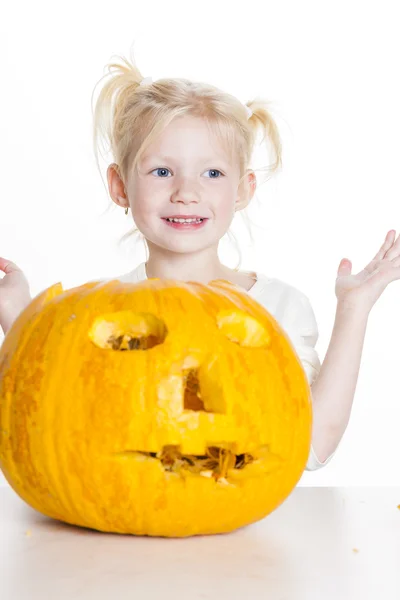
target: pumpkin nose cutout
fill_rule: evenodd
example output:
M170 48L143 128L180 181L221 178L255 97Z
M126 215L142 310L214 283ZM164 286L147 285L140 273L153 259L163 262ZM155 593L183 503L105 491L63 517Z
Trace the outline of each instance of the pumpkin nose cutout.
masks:
M190 370L187 374L184 380L185 389L184 390L184 409L188 410L201 411L207 411L207 410L201 397L200 384L197 370Z

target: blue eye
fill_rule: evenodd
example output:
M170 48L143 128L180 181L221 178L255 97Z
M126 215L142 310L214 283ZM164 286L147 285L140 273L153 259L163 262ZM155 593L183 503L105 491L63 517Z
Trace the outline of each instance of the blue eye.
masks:
M211 172L218 173L223 176L222 172L217 169L210 169L207 171ZM213 178L220 178L218 177L210 177Z
M153 172L152 170L152 174L154 171L168 171L168 169L164 168L157 168L156 170L155 168Z
M150 172L152 173L155 171L169 171L169 169L165 168L157 168ZM217 169L209 169L208 172L211 172L218 173L221 175L223 175L222 172ZM212 178L219 178L219 176L217 177L209 177ZM161 178L166 178L162 176Z

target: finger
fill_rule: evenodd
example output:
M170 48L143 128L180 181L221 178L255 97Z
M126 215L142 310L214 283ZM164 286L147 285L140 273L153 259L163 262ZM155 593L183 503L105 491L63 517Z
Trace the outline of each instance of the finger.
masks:
M7 259L3 258L0 257L0 270L6 273L7 274L9 274L14 271L21 271L21 269L13 262Z
M367 264L363 270L365 272L371 274L375 271L381 260L385 258L386 253L389 251L392 246L393 242L393 236L395 236L395 230L390 230L386 235L385 240L378 252L372 260Z
M398 257L396 258L392 261L392 266L396 268L399 268L400 266L400 256L396 256Z
M385 238L385 240L378 252L373 259L373 261L380 260L384 258L386 253L392 246L395 235L395 230L390 230L387 234Z
M385 256L388 260L393 260L397 258L400 254L400 233L390 248L386 253Z

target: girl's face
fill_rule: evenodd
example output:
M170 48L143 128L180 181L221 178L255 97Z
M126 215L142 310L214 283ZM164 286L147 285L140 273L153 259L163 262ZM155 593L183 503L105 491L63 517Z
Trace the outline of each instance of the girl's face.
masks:
M239 206L240 199L238 194L239 174L239 165L232 165L217 137L212 135L204 121L199 118L185 116L175 118L152 145L147 148L137 166L136 170L129 173L126 190L135 224L149 242L174 252L191 252L217 245L228 229L236 210L243 207L243 203ZM204 218L203 224L197 228L174 228L165 219L176 215L199 217Z

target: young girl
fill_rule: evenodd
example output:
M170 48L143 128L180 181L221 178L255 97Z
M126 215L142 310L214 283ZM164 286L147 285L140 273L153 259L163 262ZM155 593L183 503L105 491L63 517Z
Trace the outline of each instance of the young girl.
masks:
M113 63L108 67L115 70L114 76L106 83L97 100L94 116L94 142L96 146L99 133L105 133L115 160L107 169L108 187L112 200L127 212L131 208L133 220L147 242L148 260L118 279L125 282L134 282L153 277L166 278L207 283L215 279L225 279L238 286L263 305L274 316L289 335L303 366L311 387L313 406L312 444L306 470L317 470L330 461L347 427L354 395L369 312L389 282L400 278L400 242L394 230L389 231L376 255L361 272L353 275L351 262L343 258L338 268L335 289L337 305L332 337L322 367L315 349L318 331L313 310L307 297L294 287L276 278L269 278L261 273L239 271L223 265L218 258L219 241L228 230L235 213L245 208L253 197L256 186L255 172L248 167L259 129L274 148L275 160L270 171L275 172L281 166L281 146L278 131L265 103L259 100L244 105L234 97L212 86L183 79L164 79L154 82L149 78L144 79L134 64L122 59L122 64ZM0 269L6 274L0 282L0 324L5 334L22 309L31 301L28 282L22 271L11 261L0 258Z

